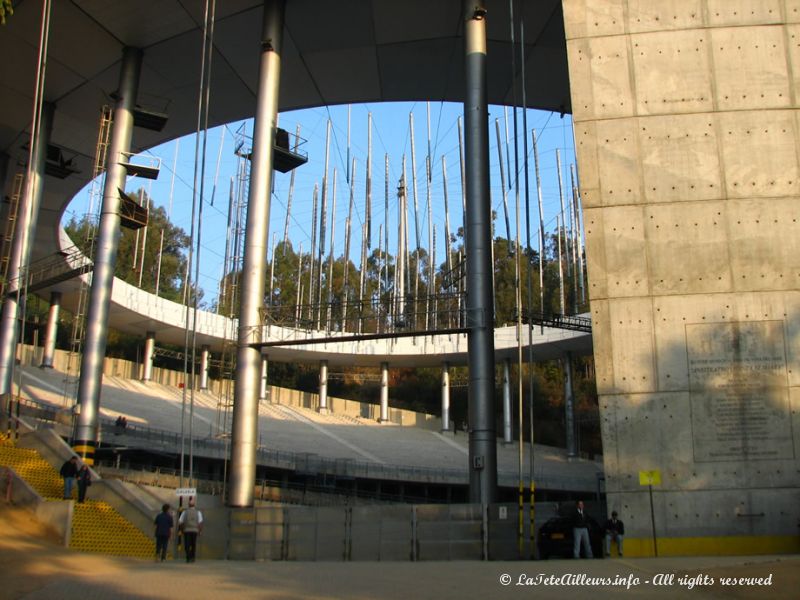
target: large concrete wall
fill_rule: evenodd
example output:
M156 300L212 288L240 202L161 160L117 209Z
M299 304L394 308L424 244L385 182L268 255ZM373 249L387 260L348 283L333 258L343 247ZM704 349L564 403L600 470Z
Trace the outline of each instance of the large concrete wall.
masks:
M626 554L652 554L650 507L647 488L640 485L639 471L660 470L662 483L653 490L659 554L745 553L797 551L800 420L800 193L798 96L800 92L800 0L563 0L579 171L585 215L586 246L598 389L600 396L608 510L616 509L627 525Z

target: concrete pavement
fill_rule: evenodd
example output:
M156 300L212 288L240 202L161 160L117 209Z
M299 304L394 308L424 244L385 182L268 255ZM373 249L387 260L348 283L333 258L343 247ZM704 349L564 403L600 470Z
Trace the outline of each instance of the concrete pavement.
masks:
M164 563L82 554L55 545L25 511L1 507L0 516L0 598L11 600L139 600L189 598L194 600L301 599L388 599L392 600L427 599L435 600L551 598L568 598L572 600L612 598L673 598L694 597L708 599L797 598L800 587L800 556L706 557L525 562L305 562L239 562L199 560L192 565L176 559ZM722 585L722 578L749 578L734 585Z

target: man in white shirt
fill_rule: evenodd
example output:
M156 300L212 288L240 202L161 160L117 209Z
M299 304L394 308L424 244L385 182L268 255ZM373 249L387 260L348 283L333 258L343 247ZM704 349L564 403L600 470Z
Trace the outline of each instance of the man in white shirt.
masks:
M203 525L203 517L201 512L195 506L195 499L190 497L188 508L181 513L179 520L179 528L183 536L183 542L186 554L186 563L195 562L197 536L202 531Z

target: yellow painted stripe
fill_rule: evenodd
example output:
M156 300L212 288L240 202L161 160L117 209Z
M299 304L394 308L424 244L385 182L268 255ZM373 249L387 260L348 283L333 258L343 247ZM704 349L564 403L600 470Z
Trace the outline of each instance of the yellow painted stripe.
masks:
M747 555L800 553L800 537L796 536L710 536L708 537L657 538L658 556L679 556L726 555L730 556ZM625 557L654 557L653 538L624 538Z
M82 462L84 463L88 466L93 466L94 464L94 458L87 455L82 458Z
M87 453L94 454L95 449L95 445L83 445L77 444L72 447L74 452L78 454Z

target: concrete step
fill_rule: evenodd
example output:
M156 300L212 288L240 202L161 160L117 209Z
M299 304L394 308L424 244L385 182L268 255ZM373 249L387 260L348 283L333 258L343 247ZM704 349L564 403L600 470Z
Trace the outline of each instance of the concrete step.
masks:
M107 503L88 499L82 503L76 503L73 517L70 547L85 552L122 556L149 558L155 556L155 542L125 519Z
M48 463L34 450L18 448L11 446L2 446L0 450L0 466L9 466L22 478L42 497L48 499L62 499L64 487L62 479L56 470Z
M88 499L82 503L75 503L71 527L70 547L81 551L121 556L147 558L155 556L154 541L120 515L115 509L105 502ZM0 465L12 468L18 476L24 479L44 500L61 500L63 493L63 480L55 468L42 458L36 450L14 447L6 437L0 444Z

